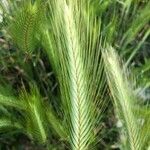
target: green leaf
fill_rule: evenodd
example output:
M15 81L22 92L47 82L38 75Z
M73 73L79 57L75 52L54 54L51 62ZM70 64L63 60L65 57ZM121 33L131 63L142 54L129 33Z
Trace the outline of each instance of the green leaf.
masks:
M11 120L8 118L0 118L0 132L4 132L2 131L7 130L12 129L10 130L15 129L22 130L22 128L21 124L20 124L17 122L15 122Z

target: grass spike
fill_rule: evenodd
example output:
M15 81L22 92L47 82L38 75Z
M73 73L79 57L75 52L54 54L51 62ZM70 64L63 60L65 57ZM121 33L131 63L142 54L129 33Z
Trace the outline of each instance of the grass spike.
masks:
M144 128L143 128L142 124L138 122L139 118L140 118L138 114L139 114L140 107L138 105L138 110L136 113L132 110L137 104L138 103L137 98L134 94L134 89L132 84L133 83L128 81L131 80L127 77L130 75L128 75L125 67L121 68L120 64L120 60L114 49L110 46L107 46L105 50L103 52L103 57L105 65L107 76L111 94L112 94L114 105L116 112L123 125L125 131L125 135L124 136L126 137L127 143L123 143L127 149L136 150L141 150L145 147L143 147L144 143L144 138L140 138L142 137L142 131L146 129L147 132L149 132L149 128ZM146 118L146 122L150 119Z

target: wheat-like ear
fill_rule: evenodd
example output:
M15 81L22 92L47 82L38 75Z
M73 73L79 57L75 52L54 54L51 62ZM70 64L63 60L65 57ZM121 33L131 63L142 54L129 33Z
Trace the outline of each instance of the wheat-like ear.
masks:
M40 1L35 1L33 4L31 0L26 0L28 1L23 0L20 4L20 6L13 10L13 14L6 14L10 17L7 17L8 20L7 25L8 23L8 28L7 30L12 38L12 39L14 42L19 48L21 50L25 52L31 53L36 47L37 45L37 41L36 37L38 30L39 25L41 17L40 17L42 13L42 3L41 5ZM15 2L11 5L9 6L13 6L13 5Z
M94 132L95 127L99 122L101 115L105 108L106 104L103 100L104 89L105 85L105 80L103 72L103 68L100 51L101 46L100 37L100 21L96 19L90 11L90 2L76 0L67 1L65 0L57 0L51 1L49 0L49 12L47 21L50 25L46 25L42 31L42 33L45 37L43 42L53 68L56 74L57 78L59 82L62 101L65 115L64 118L68 127L70 143L73 150L82 150L89 149L89 147L96 135Z
M124 135L126 138L126 142L122 144L124 144L125 149L138 150L142 150L146 148L148 148L147 147L146 143L149 141L149 137L150 129L148 126L150 119L146 116L145 115L141 116L139 112L140 112L141 107L134 92L134 89L133 84L130 78L129 77L129 73L125 68L124 66L121 67L120 61L119 57L115 51L111 46L107 46L105 50L103 52L103 57L105 65L105 69L107 74L108 84L109 82L110 91L112 95L115 109L116 113L118 116L123 125L124 129ZM133 109L136 108L136 111Z
M57 133L57 134L61 139L62 140L67 140L67 136L66 131L62 125L62 124L59 118L57 118L52 108L50 107L53 107L49 104L46 105L45 101L42 98L36 86L34 85L35 86L31 86L30 92L27 92L25 89L21 91L20 99L24 104L24 108L26 108L22 111L22 115L23 117L22 122L24 126L25 130L24 130L27 135L34 141L37 141L42 144L48 144L48 140L47 142L50 132L50 127L54 130L53 133Z
M45 111L42 101L41 97L36 87L32 87L29 93L24 90L22 91L20 96L20 100L24 101L25 108L26 108L22 114L25 119L26 120L22 120L24 123L25 128L26 132L30 138L34 140L35 141L37 141L42 144L47 142L48 132L47 133L47 128L46 123L47 125Z

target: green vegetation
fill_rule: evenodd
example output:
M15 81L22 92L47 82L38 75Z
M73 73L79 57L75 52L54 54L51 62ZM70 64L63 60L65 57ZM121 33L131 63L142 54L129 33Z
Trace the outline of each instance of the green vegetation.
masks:
M150 150L150 107L149 103L150 97L150 57L149 40L150 30L149 26L150 18L150 1L146 0L44 0L1 0L0 3L0 90L0 149L15 149L19 150L23 149L56 150L109 150L113 149L120 150Z

